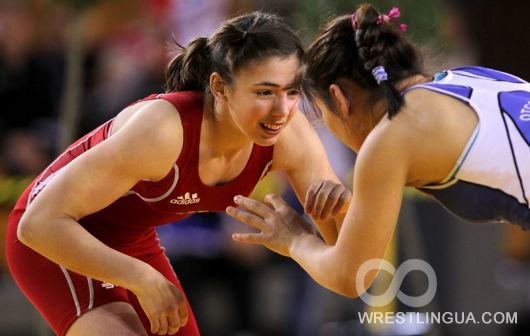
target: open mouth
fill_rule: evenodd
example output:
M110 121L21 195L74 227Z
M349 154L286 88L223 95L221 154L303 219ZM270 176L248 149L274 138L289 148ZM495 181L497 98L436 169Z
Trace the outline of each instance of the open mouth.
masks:
M260 123L261 128L267 132L269 134L273 135L278 134L285 125L283 124L278 124L264 123Z

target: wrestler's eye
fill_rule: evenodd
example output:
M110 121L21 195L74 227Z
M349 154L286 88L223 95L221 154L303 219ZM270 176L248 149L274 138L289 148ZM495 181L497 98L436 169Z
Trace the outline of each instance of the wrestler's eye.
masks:
M291 96L299 96L301 94L300 90L296 89L291 89L288 91L288 95Z
M260 90L256 91L256 93L258 96L269 96L273 94L271 90Z

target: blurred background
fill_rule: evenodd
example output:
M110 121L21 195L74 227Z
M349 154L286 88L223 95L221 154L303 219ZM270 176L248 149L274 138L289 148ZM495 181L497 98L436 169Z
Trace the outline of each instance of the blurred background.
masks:
M271 11L284 15L307 43L312 40L321 24L337 14L351 13L360 2L349 0L76 0L0 0L0 335L51 335L50 330L14 284L7 269L3 245L7 216L18 196L36 175L70 142L114 116L125 106L152 93L163 92L165 66L169 60L167 46L171 38L184 45L194 36L208 36L225 18L256 9ZM273 254L261 247L237 245L231 242L230 233L244 229L222 214L200 214L182 222L161 227L159 233L178 276L187 292L203 335L279 336L292 335L530 335L528 327L530 302L530 244L528 234L510 225L467 224L446 212L437 204L410 190L406 194L398 229L387 259L397 266L409 258L421 258L433 266L438 279L438 289L434 301L416 311L448 312L518 312L518 324L463 325L366 325L359 322L357 313L365 311L411 311L411 307L402 307L396 302L381 308L366 307L359 299L348 299L321 288L292 261ZM519 0L496 1L490 0L398 0L394 1L371 1L383 12L395 5L402 9L402 21L410 25L407 34L425 50L428 72L469 64L496 68L530 79L530 35L526 23L530 2ZM351 185L351 168L356 157L320 126L319 131L336 171L345 182ZM280 193L301 210L283 175L271 175L257 188L256 198L271 190ZM422 295L427 285L425 277L418 271L405 278L402 290L410 295ZM374 286L384 288L388 282L383 274Z

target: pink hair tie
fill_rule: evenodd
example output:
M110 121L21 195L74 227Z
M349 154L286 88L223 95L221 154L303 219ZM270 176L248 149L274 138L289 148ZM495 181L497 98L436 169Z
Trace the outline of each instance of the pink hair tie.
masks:
M355 13L353 13L351 17L351 19L352 27L354 31L358 29L359 28L358 25Z
M382 14L378 16L377 22L378 24L382 24L391 21L392 19L396 19L400 17L400 12L399 8L395 7L393 7L389 12L388 14ZM397 22L400 32L402 32L406 31L408 25Z

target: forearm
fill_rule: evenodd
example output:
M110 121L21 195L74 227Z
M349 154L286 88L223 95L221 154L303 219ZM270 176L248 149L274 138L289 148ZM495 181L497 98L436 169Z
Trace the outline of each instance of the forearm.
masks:
M311 217L311 218L317 227L321 237L327 245L333 245L336 243L338 236L338 232L336 228L336 224L334 219L330 219L323 221L316 220Z
M50 260L70 270L102 281L111 283L134 291L140 277L151 268L148 264L108 247L92 235L73 219L65 216L65 217L44 220L39 220L35 218L20 222L18 239L23 243Z
M338 234L340 230L342 223L346 214L342 213L335 216L334 218L323 221L318 221L313 219L316 224L321 235L327 245L335 245L338 238Z
M294 260L318 283L322 286L339 294L350 297L355 297L359 295L356 291L355 281L356 267L351 258L345 258L340 252L336 246L329 246L316 236L308 233L299 236L292 244L290 250L290 257Z

